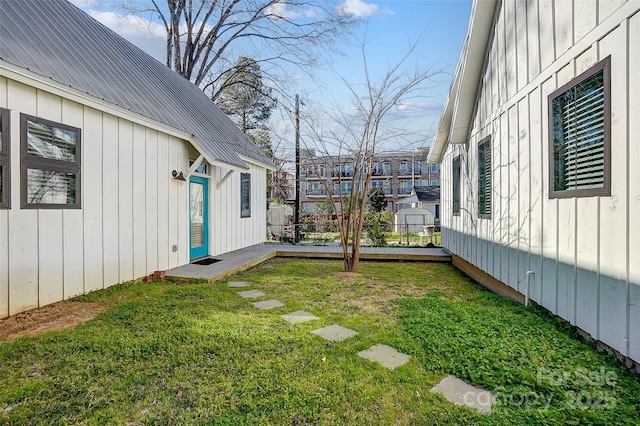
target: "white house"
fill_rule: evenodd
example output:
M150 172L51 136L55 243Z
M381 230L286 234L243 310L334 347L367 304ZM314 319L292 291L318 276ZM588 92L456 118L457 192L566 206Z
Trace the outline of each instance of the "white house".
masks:
M218 108L202 91L64 0L31 1L3 0L0 4L0 125L0 318L10 315L190 262L193 258L215 255L263 242L266 235L266 171L274 166Z
M640 360L640 154L640 1L505 1L485 0L474 2L466 40L428 161L441 162L442 208L441 221L443 245L452 252L455 264L485 285L516 298L528 297L615 351L629 363Z

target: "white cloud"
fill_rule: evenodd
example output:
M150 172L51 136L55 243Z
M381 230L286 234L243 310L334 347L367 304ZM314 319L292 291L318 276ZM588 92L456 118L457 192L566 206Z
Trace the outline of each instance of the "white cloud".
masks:
M297 12L287 9L286 1L280 0L268 6L265 10L265 14L273 19L294 19L299 17L299 14Z
M409 102L402 103L397 106L397 110L404 113L409 114L421 114L428 111L441 111L444 105L444 101L440 99L438 100L433 100L413 103Z
M143 18L132 15L128 15L124 16L113 12L102 12L92 9L86 12L92 17L125 38L144 36L151 38L159 38L164 39L166 36L166 30L161 24L149 21Z
M362 0L345 0L343 4L339 7L339 11L344 14L352 15L358 17L364 17L371 16L375 14L380 10L377 4L367 3Z
M88 6L94 6L92 7L98 6L98 1L96 0L68 0L78 8L84 8Z

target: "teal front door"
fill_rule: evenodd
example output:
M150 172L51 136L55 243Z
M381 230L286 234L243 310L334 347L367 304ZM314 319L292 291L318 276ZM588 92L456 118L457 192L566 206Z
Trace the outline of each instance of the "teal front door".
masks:
M190 259L196 259L208 255L208 179L200 177L189 177L189 202L190 234Z

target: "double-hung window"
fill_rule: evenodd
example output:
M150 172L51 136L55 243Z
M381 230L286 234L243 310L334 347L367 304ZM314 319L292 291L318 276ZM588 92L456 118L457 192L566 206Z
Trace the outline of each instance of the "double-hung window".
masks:
M241 218L251 217L251 207L250 203L251 187L251 175L248 173L241 173L241 189L240 193L241 197Z
M549 95L550 159L550 198L557 198L602 195L610 195L610 119L611 115L610 84L610 58L608 57L587 71Z
M10 207L10 195L9 190L10 186L9 181L10 177L9 168L10 164L9 147L10 143L9 134L9 110L0 108L0 208L6 209Z
M490 217L491 213L491 138L488 137L478 144L478 172L479 176L478 183L478 215L481 217Z
M453 195L452 193L453 209L453 214L455 215L460 214L461 204L461 165L460 156L453 158L452 167L452 174L453 176L452 183Z
M23 208L81 208L81 170L80 165L81 133L80 129L31 116L21 114L21 199Z

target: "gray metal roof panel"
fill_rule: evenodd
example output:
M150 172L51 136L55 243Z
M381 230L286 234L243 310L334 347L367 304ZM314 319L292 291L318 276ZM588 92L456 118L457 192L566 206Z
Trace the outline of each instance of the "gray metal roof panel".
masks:
M268 165L274 164L261 151L200 89L187 80L125 40L65 0L26 1L22 0L0 0L0 56L3 60L84 92L111 103L195 136L206 157L213 161L219 161L241 167L246 167L238 153Z
M417 196L419 201L440 201L440 186L420 187L416 186L414 189L415 193Z

